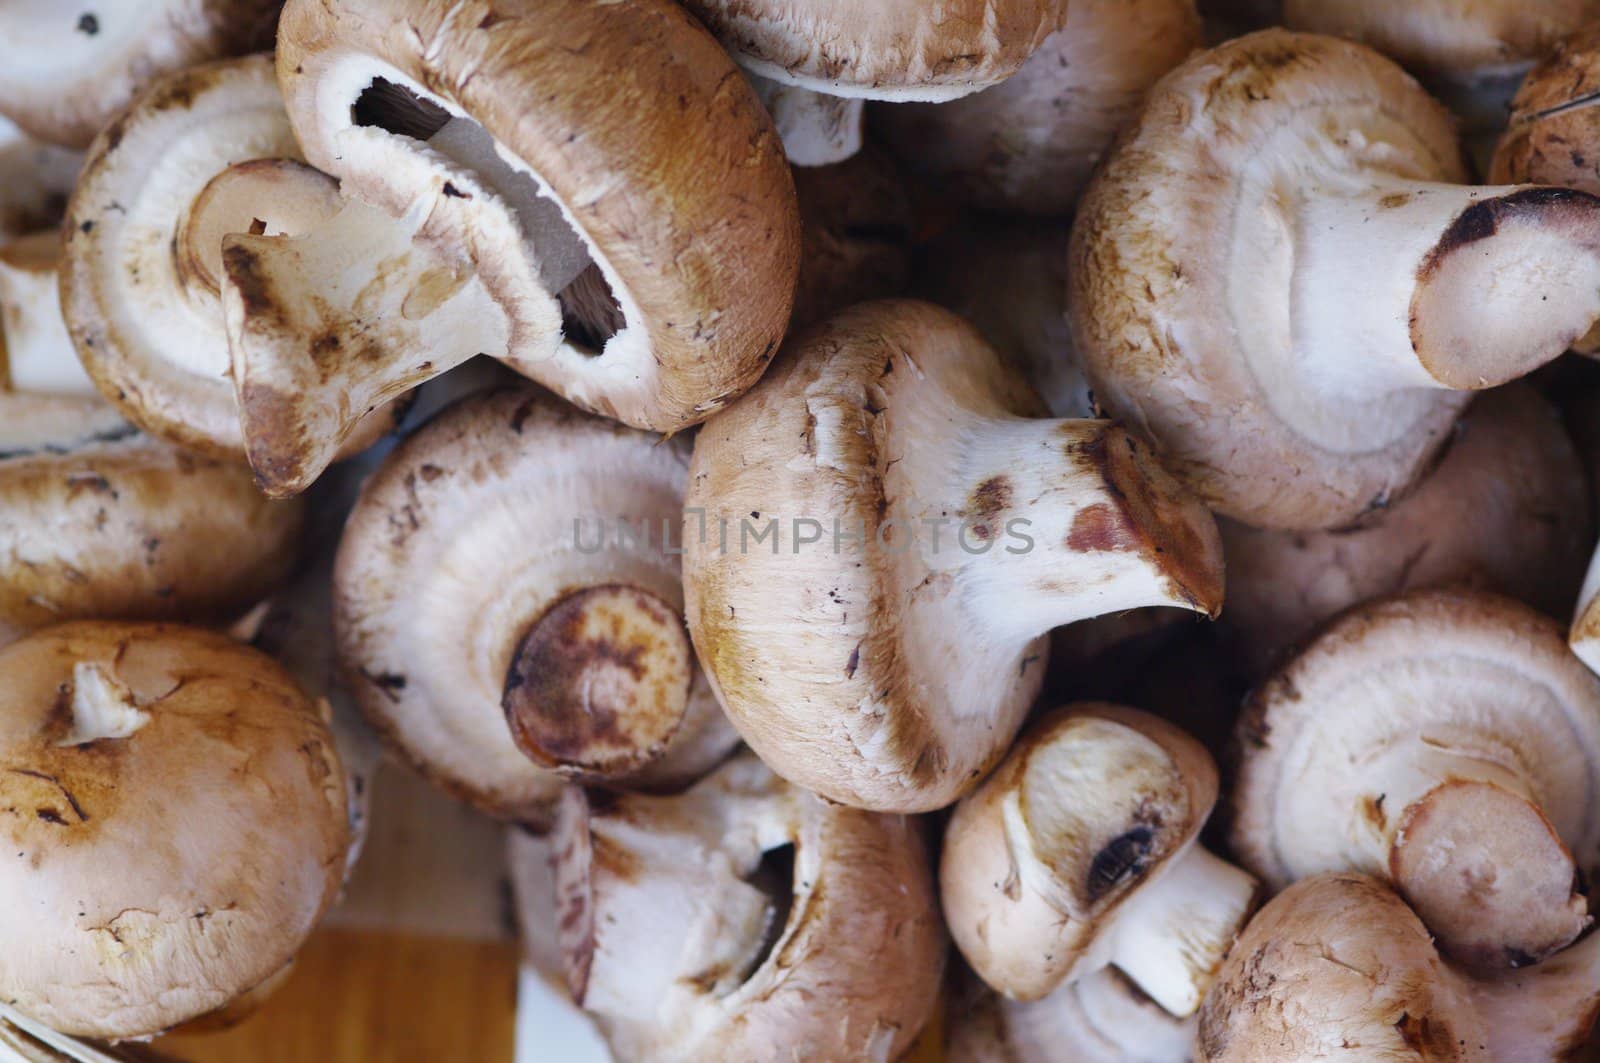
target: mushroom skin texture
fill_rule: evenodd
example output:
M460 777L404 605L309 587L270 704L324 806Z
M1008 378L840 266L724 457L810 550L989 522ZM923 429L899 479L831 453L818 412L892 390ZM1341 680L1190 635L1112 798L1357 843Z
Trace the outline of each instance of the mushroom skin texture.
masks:
M1204 850L1195 841L1217 798L1217 770L1205 748L1178 728L1140 711L1102 703L1084 703L1047 714L1027 730L998 769L956 808L947 827L940 871L942 905L952 937L982 981L1011 999L1036 1002L1063 985L1115 966L1162 1008L1178 1019L1193 1014L1256 899L1255 879Z
M1570 944L1590 923L1587 902L1575 889L1600 871L1600 810L1592 800L1600 769L1600 684L1566 648L1559 625L1520 603L1478 591L1422 591L1358 607L1333 623L1249 697L1239 722L1230 837L1234 854L1272 890L1321 871L1353 870L1385 877L1408 900L1447 954L1465 965L1486 970L1528 966Z
M619 1059L655 1061L845 1059L890 1063L899 1058L931 1017L938 1001L946 950L924 837L916 819L839 807L780 779L755 757L743 754L680 796L602 795L572 788L561 802L553 842L561 947L572 997L591 1013Z
M354 699L389 745L424 776L493 815L545 823L565 779L647 788L681 788L725 758L739 740L697 665L683 623L678 536L688 456L684 445L586 416L529 388L464 399L403 442L368 481L347 524L334 570L335 628L340 659Z
M60 285L62 314L85 369L102 394L143 430L198 453L239 460L247 454L231 367L222 296L222 239L225 233L246 230L259 220L271 231L320 223L337 209L334 182L296 163L302 157L284 112L270 56L250 56L188 68L154 81L94 141L67 209ZM393 411L383 411L368 419L350 441L349 452L365 448L392 425Z
M0 646L28 631L64 620L99 618L225 622L262 598L286 578L297 560L305 512L303 504L263 499L242 467L181 451L138 432L98 398L0 391L0 505L7 517L0 525Z
M0 115L0 240L57 227L82 161L80 153L38 141L26 135L10 121Z
M1450 115L1394 64L1357 43L1268 29L1224 44L1189 60L1156 86L1099 171L1080 207L1072 237L1069 313L1077 346L1099 402L1153 438L1176 476L1224 515L1260 527L1311 530L1345 525L1406 492L1424 473L1472 390L1508 382L1557 357L1600 316L1600 199L1570 190L1519 186L1470 187Z
M1268 903L1244 930L1200 1012L1197 1059L1206 1063L1295 1063L1350 1058L1353 1050L1369 1060L1420 1060L1459 1063L1541 1063L1570 1058L1580 1049L1600 1006L1600 937L1593 936L1537 966L1476 979L1452 967L1438 954L1423 923L1398 895L1377 879L1355 873L1324 873L1298 882Z
M349 838L343 772L319 709L272 660L222 635L173 625L76 622L37 633L0 652L0 762L0 803L8 851L25 855L5 862L0 878L8 902L0 914L0 996L33 1019L69 1035L122 1039L147 1037L223 1007L282 970L332 902L341 881Z
M1036 1002L1012 1001L986 990L960 1011L952 1009L946 1020L949 1036L945 1057L948 1063L1052 1063L1069 1058L1073 1063L1187 1063L1191 1059L1198 1018L1178 1019L1163 1009L1114 968L1106 968L1059 987Z
M1600 113L1592 106L1600 92L1600 26L1588 25L1559 43L1525 78L1512 103L1510 121L1494 155L1489 179L1496 182L1531 182L1557 185L1600 194Z
M47 0L18 0L0 9L0 112L37 139L81 150L136 96L158 77L212 60L270 46L278 0L100 0L89 9Z
M1530 386L1518 383L1483 394L1468 408L1439 462L1412 493L1346 527L1323 532L1292 532L1255 529L1226 519L1219 520L1228 563L1228 605L1223 623L1253 674L1262 674L1278 654L1329 618L1359 602L1418 588L1463 583L1515 597L1553 616L1569 615L1592 537L1592 494L1584 466L1553 405Z
M705 426L696 441L686 501L684 574L689 629L721 701L748 744L783 777L842 803L883 811L922 812L946 806L971 789L1004 754L1041 685L1050 628L1146 604L1166 604L1214 615L1222 600L1220 546L1210 514L1167 476L1133 437L1109 422L1036 420L1040 400L967 323L929 303L889 301L856 306L791 339L781 362L750 395Z
M331 227L299 236L234 235L226 253L235 380L253 463L272 491L293 492L312 480L360 413L480 353L489 354L583 408L639 427L671 433L699 422L753 384L777 349L789 316L800 257L800 225L792 181L778 138L757 96L703 27L670 0L436 3L431 0L291 0L279 24L278 76L295 134L312 164L339 180L342 194L368 209L342 212Z
M1095 165L1120 127L1132 116L1148 88L1202 44L1201 21L1191 0L1072 0L1064 27L1049 37L1015 75L997 85L961 99L931 104L883 104L872 108L870 119L903 163L983 210L1051 216L1070 215Z
M857 302L903 295L909 283L916 219L908 192L892 159L880 149L870 146L845 161L826 166L792 168L803 229L802 261L791 320L791 330L811 324Z

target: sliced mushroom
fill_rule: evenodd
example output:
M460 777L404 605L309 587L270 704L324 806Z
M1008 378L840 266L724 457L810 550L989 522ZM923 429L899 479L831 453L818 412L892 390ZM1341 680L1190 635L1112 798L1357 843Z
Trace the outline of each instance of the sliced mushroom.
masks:
M57 227L82 161L79 153L35 140L25 134L6 118L0 115L0 240Z
M738 740L695 662L683 621L678 528L687 457L685 447L580 414L523 388L458 403L406 441L368 482L345 530L334 577L339 655L356 701L383 736L422 774L494 815L544 822L565 778L667 788L688 784L726 756Z
M1297 883L1264 907L1242 934L1201 1014L1197 1058L1208 1063L1298 1063L1339 1058L1450 1061L1465 1063L1541 1063L1570 1058L1587 1035L1600 1004L1600 936L1594 936L1538 966L1481 979L1465 976L1440 958L1422 921L1381 881L1354 873L1327 873Z
M843 808L783 782L754 756L734 759L688 792L674 797L586 795L574 787L561 804L554 841L559 920L567 980L575 999L594 1016L619 1059L651 1061L845 1059L888 1063L898 1058L930 1018L938 999L946 949L924 840L916 820Z
M1099 402L1155 438L1174 473L1220 512L1255 526L1306 530L1340 526L1400 496L1423 474L1472 390L1507 382L1556 357L1600 315L1600 199L1572 191L1538 187L1469 187L1450 116L1395 65L1360 45L1323 37L1265 30L1200 54L1160 82L1091 185L1074 226L1070 275L1072 331Z
M741 65L762 83L791 160L798 166L821 166L844 160L860 148L863 101L870 99L904 102L949 100L973 93L1011 77L1066 19L1065 0L963 0L931 6L918 0L885 0L866 6L842 0L798 4L792 0L687 0L687 6L713 30Z
M1201 745L1179 729L1146 713L1102 703L1083 703L1048 714L1028 730L994 774L958 805L947 828L940 872L943 911L955 942L980 978L1010 999L1037 1002L1059 987L1110 966L1122 971L1159 1006L1180 1019L1194 1012L1255 901L1256 884L1249 875L1205 851L1195 841L1216 800L1217 769Z
M1529 386L1517 384L1482 395L1468 408L1440 461L1411 494L1349 526L1325 532L1290 532L1253 529L1225 519L1219 521L1228 560L1229 594L1225 622L1253 672L1260 674L1279 652L1343 609L1362 601L1415 588L1465 583L1513 596L1555 616L1569 616L1592 539L1591 493L1584 467L1554 407Z
M0 651L0 760L0 818L12 858L1 863L0 996L25 1015L65 1034L120 1039L146 1037L223 1007L283 969L332 901L342 878L348 837L343 772L318 708L272 660L219 634L168 625L80 622L51 628Z
M37 139L80 149L156 78L222 56L238 55L270 45L278 0L94 0L81 4L63 4L48 0L19 0L0 7L0 111Z
M1034 420L1040 401L965 322L931 304L900 301L865 304L837 316L792 340L781 364L745 399L703 428L696 442L687 499L685 577L688 622L702 661L744 739L780 774L837 801L887 811L926 811L949 804L971 788L1004 753L1041 685L1050 628L1100 614L1158 602L1214 615L1221 603L1220 547L1211 516L1156 465L1148 449L1109 422Z
M1201 21L1191 0L1072 0L1064 27L1049 37L1016 74L1000 84L962 99L930 104L883 105L875 108L871 119L906 165L934 179L981 209L1041 215L1070 215L1093 168L1120 126L1131 117L1149 87L1201 45Z
M949 1016L948 1063L1056 1063L1062 1059L1078 1063L1187 1063L1192 1057L1197 1018L1178 1019L1163 1009L1115 968L1106 968L1061 986L1037 1002L1012 1001L986 990L966 1008Z
M845 161L828 166L792 169L803 228L802 261L790 328L800 328L863 300L903 295L909 282L916 221L907 190L892 160L880 149L870 148Z
M277 58L289 118L310 162L337 178L351 205L326 226L299 235L232 235L225 262L234 375L252 462L270 492L291 493L313 480L362 413L479 353L492 355L585 408L636 426L671 432L702 420L753 383L777 348L789 315L799 260L800 232L792 179L761 103L705 30L669 0L627 0L601 5L564 0L505 11L419 0L290 0L282 17Z
M1387 877L1415 908L1444 951L1460 962L1484 969L1527 966L1570 944L1591 921L1580 887L1600 869L1600 808L1592 798L1600 781L1600 683L1568 652L1558 625L1520 603L1480 592L1431 590L1363 606L1334 623L1251 696L1238 725L1239 765L1232 796L1231 846L1243 864L1275 890L1316 872L1348 869Z

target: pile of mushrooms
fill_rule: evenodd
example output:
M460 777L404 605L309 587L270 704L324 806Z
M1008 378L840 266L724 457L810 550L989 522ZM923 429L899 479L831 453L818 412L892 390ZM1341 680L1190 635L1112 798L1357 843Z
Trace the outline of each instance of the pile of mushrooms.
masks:
M1255 0L540 0L105 0L83 9L19 0L0 9L0 829L0 1059L135 1059L122 1043L257 1019L359 864L378 761L393 760L504 827L522 953L581 1019L612 1062L1145 1063L1576 1059L1600 1013L1600 498L1600 273L1600 4Z

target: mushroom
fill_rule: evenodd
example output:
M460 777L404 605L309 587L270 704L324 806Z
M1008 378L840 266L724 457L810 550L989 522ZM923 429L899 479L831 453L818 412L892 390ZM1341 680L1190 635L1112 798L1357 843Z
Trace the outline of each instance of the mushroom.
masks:
M62 251L59 233L46 230L19 237L0 245L0 366L4 371L0 383L18 391L98 396L94 386L84 371L63 321L59 300L57 269Z
M1096 162L1152 84L1201 45L1201 21L1191 0L1072 0L1064 27L1049 37L1016 74L1000 84L962 99L929 104L878 105L871 120L904 163L982 209L1038 215L1070 215Z
M252 463L270 493L294 493L315 478L362 413L479 353L490 354L584 408L638 426L671 433L703 419L753 383L777 348L790 313L801 239L792 181L769 117L705 29L669 0L557 1L505 10L427 0L290 0L282 17L277 55L279 79L295 134L312 164L338 179L346 204L329 223L297 234L231 234L223 257L233 372Z
M1198 1059L1207 1063L1295 1063L1344 1058L1510 1063L1539 1063L1570 1058L1586 1037L1600 1005L1600 936L1594 936L1538 966L1481 979L1465 975L1440 958L1422 921L1383 882L1357 873L1324 873L1295 884L1264 907L1243 932L1199 1016Z
M81 5L55 3L50 0L22 0L0 8L0 112L38 140L81 149L138 94L159 77L207 61L270 46L279 0L99 0Z
M425 776L490 813L537 823L546 820L565 778L656 788L681 787L725 757L738 740L697 666L683 620L678 538L687 447L585 416L539 394L520 388L464 400L401 444L367 483L346 527L335 572L335 625L340 659L355 700L387 741Z
M1069 308L1074 338L1099 402L1154 438L1173 473L1221 513L1259 527L1311 530L1344 525L1400 496L1422 476L1472 390L1507 382L1556 357L1600 316L1600 198L1546 187L1469 187L1450 116L1397 67L1359 44L1269 29L1228 43L1188 61L1157 85L1100 170L1080 206L1072 237Z
M1518 598L1554 616L1569 616L1592 538L1591 492L1583 464L1554 407L1528 385L1516 384L1481 395L1466 412L1437 464L1412 493L1346 527L1323 532L1262 531L1225 519L1219 521L1228 562L1229 592L1225 621L1253 673L1260 674L1279 652L1343 609L1366 600L1411 589L1464 582Z
M801 264L790 328L802 327L860 301L902 295L908 286L916 221L907 190L892 160L880 149L870 147L845 161L824 167L793 167L793 172L803 233Z
M1058 987L1040 1000L1026 1003L1006 999L987 990L965 1009L949 1016L948 1063L1055 1063L1065 1059L1077 1063L1187 1063L1191 1059L1197 1018L1178 1019L1165 1011L1115 968L1105 968Z
M1600 869L1600 809L1592 799L1600 776L1600 682L1568 651L1557 623L1519 603L1478 591L1426 591L1365 605L1337 620L1250 696L1238 725L1239 764L1232 795L1231 847L1242 863L1274 890L1316 872L1347 869L1383 876L1408 900L1446 952L1459 962L1483 969L1527 966L1570 944L1591 921L1579 888Z
M973 93L1010 78L1066 19L1066 0L959 0L934 6L917 0L880 0L868 7L846 0L796 4L795 0L685 0L687 6L710 28L757 83L775 118L790 160L798 166L820 166L842 161L860 149L864 101L945 101Z
M93 143L68 207L61 270L62 313L86 370L104 395L140 428L197 452L236 459L245 456L221 300L223 235L262 225L270 231L296 231L324 223L339 208L335 182L303 165L280 98L270 57L254 56L189 68L154 81ZM392 424L392 411L370 418L349 449L367 446Z
M1508 126L1496 150L1490 174L1492 181L1548 183L1600 194L1600 115L1593 106L1600 97L1600 25L1589 24L1558 44L1543 61L1528 73L1513 101Z
M1379 0L1282 0L1283 23L1294 29L1345 37L1369 45L1407 66L1454 110L1466 117L1468 129L1498 129L1505 124L1507 104L1534 62L1544 58L1559 39L1600 15L1600 3L1595 0L1545 0L1532 4L1514 0L1413 0L1402 5Z
M1076 620L1147 604L1166 604L1214 615L1222 602L1220 547L1210 514L1162 471L1147 448L1109 421L1035 420L1040 401L964 321L927 303L889 300L847 310L793 339L780 363L747 397L704 426L696 441L686 501L684 577L689 631L724 706L747 742L782 776L836 801L884 811L921 812L946 806L971 789L1004 753L1041 685L1050 629Z
M561 946L572 997L591 1013L619 1059L653 1061L843 1059L889 1063L899 1057L929 1019L938 1001L945 951L925 842L916 820L839 807L784 782L753 756L743 755L679 796L599 795L572 788L561 802L553 841Z
M1256 884L1249 875L1207 852L1195 841L1217 798L1217 768L1201 745L1174 725L1144 713L1104 703L1083 703L1048 713L1029 728L996 771L956 807L947 828L939 872L943 909L955 943L980 979L1009 998L1029 1002L1108 966L1117 968L1165 1011L1181 1019L1194 1012L1255 901Z
M0 115L0 239L15 237L58 226L69 194L81 164L79 153L33 140L4 117Z
M1 863L0 996L24 1015L68 1035L123 1039L147 1037L221 1008L274 976L292 957L333 899L340 883L348 840L343 773L318 708L272 660L219 634L170 625L80 622L55 626L0 651L0 801L0 818L12 858Z

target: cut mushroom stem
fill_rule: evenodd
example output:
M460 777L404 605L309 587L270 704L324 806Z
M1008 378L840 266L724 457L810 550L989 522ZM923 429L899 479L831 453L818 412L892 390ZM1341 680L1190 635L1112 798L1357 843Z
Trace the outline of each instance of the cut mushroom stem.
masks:
M828 95L797 85L781 83L750 74L751 81L773 119L791 165L803 167L820 167L842 162L856 155L862 148L865 99Z
M0 383L7 383L12 390L35 393L86 395L98 394L78 358L61 313L57 274L61 253L61 236L54 230L21 237L0 247L0 371Z
M104 740L117 740L129 738L149 722L149 716L139 708L131 690L114 676L108 674L93 662L79 661L73 667L70 697L66 703L70 713L70 731L56 744L61 747L78 747Z
M400 219L356 201L345 201L335 214L301 236L233 234L223 239L223 304L247 453L264 491L275 498L297 494L316 480L368 412L480 353L504 353L508 340L507 317L481 284L469 262L433 251L417 235L427 219L427 202L418 200ZM302 178L306 184L326 180L318 175Z

